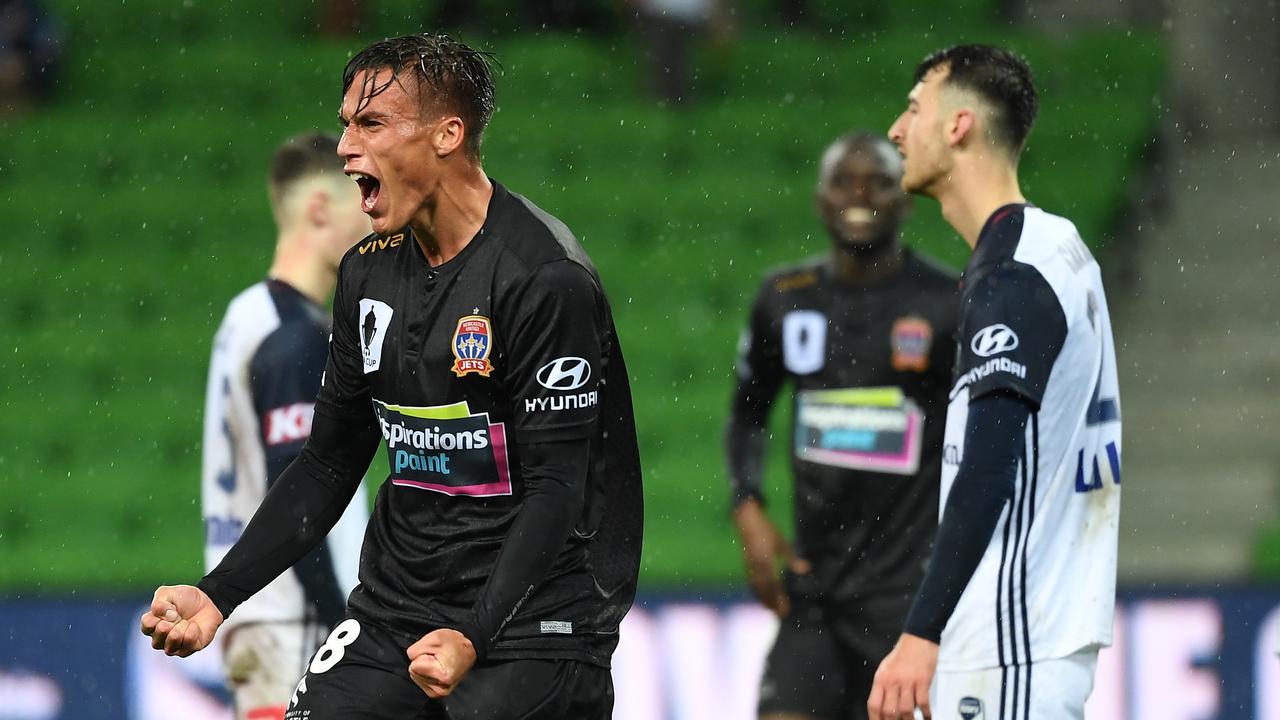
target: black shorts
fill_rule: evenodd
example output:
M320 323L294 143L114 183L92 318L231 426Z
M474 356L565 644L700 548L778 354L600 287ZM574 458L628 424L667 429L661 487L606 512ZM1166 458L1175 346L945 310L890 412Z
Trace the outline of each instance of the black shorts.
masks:
M861 720L867 718L866 704L879 663L893 647L901 633L909 598L892 597L872 603L860 603L841 613L834 613L818 604L794 597L791 613L781 621L776 641L767 658L761 686L758 710L761 716L772 714L804 715L825 720Z
M390 632L374 624L349 618L338 625L314 655L287 708L284 720L609 720L613 706L612 680L609 669L577 661L532 659L486 662L473 667L447 698L430 699L410 678L405 647Z

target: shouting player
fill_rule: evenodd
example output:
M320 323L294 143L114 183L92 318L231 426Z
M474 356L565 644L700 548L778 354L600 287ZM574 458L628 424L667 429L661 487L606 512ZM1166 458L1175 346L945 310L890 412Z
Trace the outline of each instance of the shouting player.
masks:
M734 518L744 551L749 581L758 598L782 618L780 631L767 663L759 708L761 718L864 718L874 669L892 647L923 572L935 531L943 430L956 326L956 277L901 244L898 231L911 203L901 187L902 159L885 137L858 132L836 140L822 157L815 201L832 246L830 254L771 274L759 290L737 363L738 381L726 438L735 506ZM793 466L796 539L794 554L764 510L762 492L768 414L784 382L794 386ZM786 562L785 585L778 576L777 562Z
M352 58L344 71L340 154L358 185L375 234L346 255L340 267L328 361L309 439L297 461L283 473L238 542L198 586L161 587L141 625L156 647L183 656L203 648L232 610L314 547L351 495L380 442L385 442L391 474L380 489L361 553L360 580L343 619L313 657L285 713L288 720L354 718L609 718L614 701L609 666L620 623L634 596L642 526L640 471L627 373L604 290L585 252L562 222L486 176L480 164L481 136L495 106L488 56L443 36L413 35L376 42Z
M888 132L905 157L904 189L938 199L944 217L974 250L963 276L958 362L948 410L942 486L943 507L934 556L896 647L880 666L868 702L871 718L908 718L918 707L928 716L1028 720L1080 719L1092 685L1098 649L1110 642L1113 619L1120 484L1120 406L1111 326L1098 266L1072 223L1027 203L1018 184L1017 163L1038 108L1029 66L1010 51L966 44L929 55L917 69L907 108Z
M214 341L206 400L202 500L206 539L206 570L212 570L236 540L274 482L299 453L311 428L313 404L324 367L329 333L327 303L334 288L338 265L344 254L369 231L369 220L360 210L360 195L343 173L343 164L336 154L338 137L316 132L286 141L274 153L267 182L278 233L275 254L267 279L240 293L230 304ZM346 595L355 586L359 543L368 515L366 493L359 489L327 540L243 605L223 626L224 667L238 718L280 718L309 656L344 615Z

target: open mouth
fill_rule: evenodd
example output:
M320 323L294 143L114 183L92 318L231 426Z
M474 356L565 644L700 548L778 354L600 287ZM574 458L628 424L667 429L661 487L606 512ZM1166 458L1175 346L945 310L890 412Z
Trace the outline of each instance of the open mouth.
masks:
M847 208L842 212L841 216L844 221L857 224L872 223L875 219L877 212L869 208L856 206Z
M380 181L374 177L363 173L353 172L348 174L358 184L361 194L361 208L363 212L370 213L375 206L380 193Z

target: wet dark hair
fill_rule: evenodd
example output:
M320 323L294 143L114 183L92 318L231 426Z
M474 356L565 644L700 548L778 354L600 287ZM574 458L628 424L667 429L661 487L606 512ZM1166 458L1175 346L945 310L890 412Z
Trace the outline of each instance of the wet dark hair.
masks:
M415 80L421 107L424 111L431 105L442 106L460 117L465 125L465 148L471 157L479 159L482 135L495 109L492 54L472 48L447 36L424 33L385 39L368 46L349 61L343 72L343 96L347 94L358 72L367 71L358 111L408 71ZM385 68L392 70L392 77L379 84L374 83L376 71Z
M321 173L332 173L341 177L345 162L337 155L338 137L331 133L317 131L304 134L288 139L278 147L272 157L268 173L268 187L272 206L277 209L283 197L294 183L306 177Z
M1031 69L1025 60L1011 51L991 46L975 44L963 44L936 51L925 58L916 69L914 79L918 83L933 69L944 66L949 70L945 83L974 92L990 104L995 111L990 131L993 140L1010 151L1015 158L1022 151L1038 112L1038 100Z

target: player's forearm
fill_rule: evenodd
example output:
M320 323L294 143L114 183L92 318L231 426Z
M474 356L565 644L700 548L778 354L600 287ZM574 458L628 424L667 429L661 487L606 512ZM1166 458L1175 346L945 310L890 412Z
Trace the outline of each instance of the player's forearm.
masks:
M525 495L523 503L501 548L493 571L473 609L470 621L458 628L472 643L480 660L485 657L509 620L516 614L523 603L542 582L558 556L582 512L589 460L589 439L520 445L520 452Z
M296 460L279 475L246 528L218 566L198 583L225 616L305 556L321 543L342 514L359 484L377 441L376 428L366 424L334 420L317 413L313 426L312 436Z
M935 541L932 559L905 625L905 632L936 643L985 553L1005 506L1013 494L1019 460L1022 454L1030 408L1024 399L1004 394L991 394L972 401L966 426L965 453L950 492Z
M763 503L763 482L765 462L767 429L763 423L739 417L735 414L728 424L725 434L725 447L732 504L736 508L746 501L752 499Z
M321 541L339 518L350 494L340 495L333 487L317 478L304 453L280 476L239 538L216 568L198 583L225 616L301 559Z
M327 542L321 542L293 566L307 602L314 609L317 618L322 624L331 627L343 618L345 611L345 595L340 587ZM267 456L267 487L271 488L301 451L303 442L269 448Z

